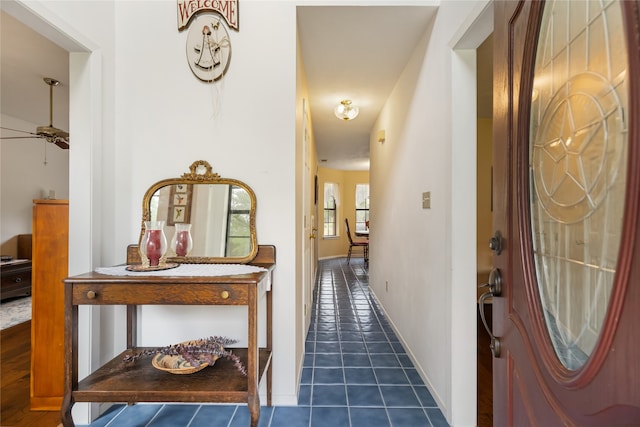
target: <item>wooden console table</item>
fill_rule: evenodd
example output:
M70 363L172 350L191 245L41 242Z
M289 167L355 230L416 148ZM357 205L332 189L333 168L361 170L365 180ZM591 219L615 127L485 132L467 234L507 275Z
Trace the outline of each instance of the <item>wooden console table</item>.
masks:
M251 416L251 427L257 427L260 413L259 384L266 372L267 404L271 406L271 387L272 303L271 292L266 291L266 348L258 348L258 303L267 281L271 279L275 263L275 247L261 245L252 265L263 267L268 271L230 276L170 276L170 269L166 276L112 276L93 272L65 279L65 391L61 412L63 426L68 427L75 426L70 412L75 402L200 402L247 403ZM127 354L145 349L136 345L136 306L151 304L174 305L246 305L248 309L248 347L231 349L245 363L248 374L245 378L229 360L219 359L214 366L189 375L176 375L157 370L151 366L150 357L142 358L132 365L125 366L121 360ZM127 349L84 379L78 382L78 305L127 305Z

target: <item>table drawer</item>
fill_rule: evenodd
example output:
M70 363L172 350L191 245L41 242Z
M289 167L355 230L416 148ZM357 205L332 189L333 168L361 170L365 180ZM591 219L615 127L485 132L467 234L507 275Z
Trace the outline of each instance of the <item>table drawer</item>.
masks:
M1 283L3 288L8 285L18 284L23 283L21 284L26 284L30 286L31 282L31 270L26 270L28 271L16 272L6 275L2 275Z
M74 305L84 304L99 305L122 305L155 304L202 305L214 304L219 305L246 305L248 301L248 291L246 285L222 284L206 284L181 286L180 284L94 284L74 283L72 289Z
M2 299L31 295L31 270L30 269L23 271L12 272L9 274L3 274L1 280L1 288L0 292Z

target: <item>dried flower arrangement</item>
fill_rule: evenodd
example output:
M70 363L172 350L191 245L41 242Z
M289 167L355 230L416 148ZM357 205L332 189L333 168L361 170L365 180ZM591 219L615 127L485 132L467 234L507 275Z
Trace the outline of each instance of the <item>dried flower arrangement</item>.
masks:
M132 364L144 356L152 356L157 354L161 354L171 356L180 356L193 367L197 368L204 364L213 365L217 359L223 357L234 362L234 365L239 372L246 376L247 374L246 369L237 355L224 348L238 341L230 338L215 336L162 347L147 349L143 351L126 355L122 361L127 364Z

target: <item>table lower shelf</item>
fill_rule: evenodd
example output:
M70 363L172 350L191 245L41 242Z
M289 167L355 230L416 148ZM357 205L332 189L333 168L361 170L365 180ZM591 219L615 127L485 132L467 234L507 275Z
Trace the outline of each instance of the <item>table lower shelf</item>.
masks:
M123 357L133 351L142 351L145 347L126 350L80 382L77 389L71 393L75 402L200 402L210 402L233 403L247 402L248 394L248 378L240 373L234 366L232 361L220 359L212 366L191 374L173 374L155 369L151 364L151 356L142 358L130 365L125 365L122 361ZM267 349L259 349L258 380L262 379L271 362L271 351ZM242 348L229 349L241 359L245 367L247 367L247 348Z

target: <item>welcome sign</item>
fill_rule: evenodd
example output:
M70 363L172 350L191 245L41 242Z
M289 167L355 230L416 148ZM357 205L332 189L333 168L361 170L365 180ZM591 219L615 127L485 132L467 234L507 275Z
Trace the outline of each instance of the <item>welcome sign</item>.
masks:
M178 31L181 31L188 27L192 18L199 12L206 11L217 12L226 22L229 27L239 31L238 6L238 0L177 0L178 16Z

